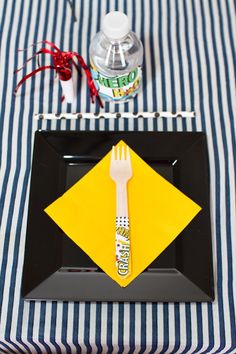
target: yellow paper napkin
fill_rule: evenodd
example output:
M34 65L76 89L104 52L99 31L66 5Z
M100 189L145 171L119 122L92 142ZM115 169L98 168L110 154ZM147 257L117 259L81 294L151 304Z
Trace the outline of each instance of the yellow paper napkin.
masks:
M46 212L71 239L108 275L122 287L126 286L148 267L181 232L202 208L194 202L156 172L130 148L133 176L128 183L128 195L131 249L131 275L123 280L117 274L115 263L115 241L116 193L115 184L109 176L110 160L111 151L92 169L80 180L60 197L45 209ZM120 145L126 145L121 140Z

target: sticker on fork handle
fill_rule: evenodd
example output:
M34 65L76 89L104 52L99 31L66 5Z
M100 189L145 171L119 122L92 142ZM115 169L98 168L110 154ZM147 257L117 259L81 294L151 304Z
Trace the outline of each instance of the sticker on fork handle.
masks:
M117 217L116 222L116 264L118 273L120 277L127 277L130 273L130 244L129 225L129 221L127 217Z

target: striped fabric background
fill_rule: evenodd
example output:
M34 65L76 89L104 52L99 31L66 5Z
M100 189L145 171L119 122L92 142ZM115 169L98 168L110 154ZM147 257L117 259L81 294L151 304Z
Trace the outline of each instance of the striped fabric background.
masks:
M64 0L1 0L1 47L0 102L1 108L0 131L1 153L0 194L0 353L180 353L236 353L236 320L235 316L236 296L235 157L236 153L235 130L236 125L235 88L235 2L230 0L76 0L71 2ZM26 228L31 162L34 131L39 129L68 130L114 130L203 131L207 132L210 161L210 176L216 291L215 303L93 303L55 302L24 302L20 296L20 292ZM105 104L105 111L127 111L196 110L196 118L182 120L155 118L120 119L44 121L32 119L34 113L45 112L86 112L98 110L98 105L91 105L85 78L78 80L78 98L71 106L60 102L61 92L53 72L45 72L26 82L16 98L11 93L22 76L36 67L36 62L30 62L24 70L17 75L13 75L14 69L20 66L35 49L31 48L26 52L17 53L17 49L24 48L43 39L51 40L64 50L71 49L80 53L87 61L89 44L92 36L99 30L102 17L107 11L117 9L127 13L131 20L132 28L142 40L145 50L144 73L144 90L133 102L120 105ZM70 3L74 4L76 22L73 17ZM42 58L42 64L49 61Z

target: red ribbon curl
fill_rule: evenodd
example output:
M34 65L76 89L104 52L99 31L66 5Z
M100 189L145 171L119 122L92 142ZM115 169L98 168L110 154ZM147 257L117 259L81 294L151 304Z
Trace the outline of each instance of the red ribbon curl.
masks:
M74 60L74 57L77 58L79 64L84 70L86 75L91 97L92 103L94 103L94 97L98 100L100 106L103 107L103 104L96 88L93 81L90 71L83 59L78 53L69 51L65 52L61 51L55 44L46 40L44 40L38 43L43 43L48 45L53 49L42 48L34 54L31 58L27 59L21 68L17 69L14 73L16 73L23 69L29 61L41 54L51 54L53 61L53 65L40 66L34 70L30 73L26 75L20 80L15 89L14 92L16 94L19 88L25 81L39 72L47 69L51 69L55 70L58 75L60 80L65 81L71 79L72 75L72 65L74 65L78 71L79 67ZM62 100L65 98L63 96ZM34 47L36 44L33 44Z

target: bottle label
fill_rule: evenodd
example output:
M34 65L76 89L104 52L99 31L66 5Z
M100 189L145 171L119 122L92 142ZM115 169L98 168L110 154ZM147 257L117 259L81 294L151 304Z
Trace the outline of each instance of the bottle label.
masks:
M126 74L114 76L107 76L99 72L95 66L91 62L91 70L94 82L99 94L102 98L106 100L121 101L127 100L129 98L134 97L137 93L139 89L141 83L142 75L142 68L143 67L139 66L134 69Z

